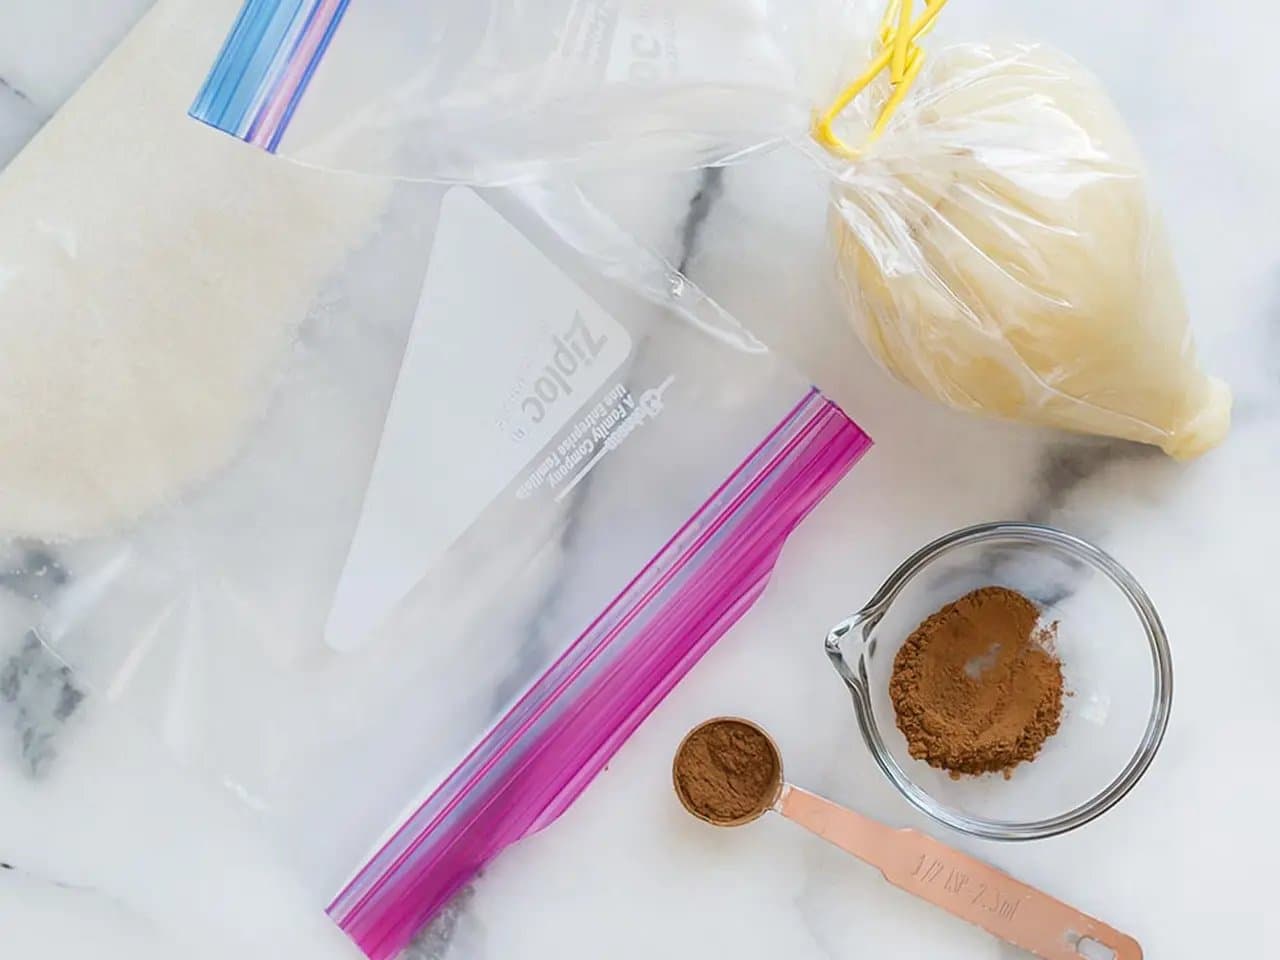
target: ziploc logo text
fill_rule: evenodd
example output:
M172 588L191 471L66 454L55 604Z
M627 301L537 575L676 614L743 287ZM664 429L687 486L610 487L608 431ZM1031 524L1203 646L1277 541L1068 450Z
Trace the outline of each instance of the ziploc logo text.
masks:
M533 425L540 424L561 405L580 392L580 382L587 378L588 372L609 346L610 338L608 332L593 330L591 324L576 310L568 331L551 339L551 361L546 364L520 403L520 411L526 421Z

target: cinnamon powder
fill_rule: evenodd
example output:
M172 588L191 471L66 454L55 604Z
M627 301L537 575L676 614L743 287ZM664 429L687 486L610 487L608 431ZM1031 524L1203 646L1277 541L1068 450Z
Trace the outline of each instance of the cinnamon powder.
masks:
M889 689L899 728L907 739L910 755L951 773L955 777L1001 771L1007 778L1017 764L1034 759L1047 739L1059 728L1063 701L1062 665L1052 649L1056 625L1039 627L1039 610L1031 600L1011 589L993 586L976 590L941 608L917 627L896 654Z
M752 725L739 720L727 718L710 722L696 729L682 744L675 761L673 775L676 790L694 814L713 823L731 823L764 812L772 802L781 784L781 768L776 750L766 735Z

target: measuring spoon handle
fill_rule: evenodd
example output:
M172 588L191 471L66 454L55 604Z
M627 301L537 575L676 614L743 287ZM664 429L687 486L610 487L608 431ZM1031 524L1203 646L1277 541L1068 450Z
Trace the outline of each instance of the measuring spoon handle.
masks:
M1099 960L1112 956L1117 960L1141 960L1143 953L1138 941L1023 882L915 830L897 830L792 785L786 785L776 807L779 813L822 838L880 869L888 882L1046 960Z

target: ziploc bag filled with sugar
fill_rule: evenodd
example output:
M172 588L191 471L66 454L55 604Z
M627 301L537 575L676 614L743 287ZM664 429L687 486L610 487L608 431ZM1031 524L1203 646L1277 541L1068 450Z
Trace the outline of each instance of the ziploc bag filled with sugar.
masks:
M168 152L225 150L183 199L182 169L160 165L140 189L171 189L164 209L131 219L131 237L148 249L182 248L191 205L206 223L194 285L250 297L261 279L286 271L283 348L273 350L259 411L243 421L231 449L114 524L56 547L68 582L34 609L30 625L100 694L147 722L181 758L223 781L270 826L317 901L371 958L391 957L494 855L562 813L661 698L741 614L762 588L786 537L870 445L860 429L670 266L634 242L571 187L534 186L484 190L302 171L172 114L167 92L193 88L216 49L220 17L180 1L160 5L128 42L149 55L109 63L70 108L95 115L98 101L133 102ZM276 230L264 245L250 210L208 203L210 191L239 196L262 176L289 182L306 211L342 204L351 213L302 272L295 254L314 240L311 219ZM131 163L132 140L103 141L95 164ZM183 367L193 396L222 396L225 384L201 394L203 367ZM121 317L110 313L93 318L107 343ZM142 270L135 277L139 302L157 280ZM107 219L75 224L83 236L108 229Z
M363 345L360 297L348 289L305 323L276 396L243 457L184 503L121 538L128 556L97 542L71 566L103 592L49 632L54 646L75 656L79 642L107 661L113 694L144 706L163 730L181 716L178 751L217 770L251 805L268 811L334 916L371 956L386 956L447 901L458 885L499 850L561 812L660 698L761 590L786 536L864 451L869 441L835 406L794 376L704 296L656 262L610 261L608 278L581 251L561 246L519 195L406 188L439 215L421 298L379 350ZM584 231L610 228L583 206ZM564 217L567 198L540 196ZM618 253L621 236L600 238Z

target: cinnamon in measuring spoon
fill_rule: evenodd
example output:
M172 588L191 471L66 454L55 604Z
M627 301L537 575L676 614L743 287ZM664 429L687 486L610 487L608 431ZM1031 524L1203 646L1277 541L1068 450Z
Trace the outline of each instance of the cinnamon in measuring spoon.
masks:
M689 811L699 818L717 825L731 825L752 819L768 810L781 786L781 765L777 750L767 735L753 724L734 718L720 718L703 724L690 733L678 750L673 769L674 788Z
M1052 647L1056 624L1043 628L1037 604L1012 589L993 586L976 590L939 609L914 630L896 654L889 689L898 727L907 740L910 755L949 772L953 778L999 771L1008 777L1018 764L1032 761L1060 725L1064 695L1062 666Z

